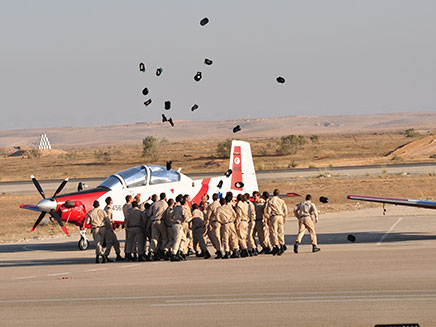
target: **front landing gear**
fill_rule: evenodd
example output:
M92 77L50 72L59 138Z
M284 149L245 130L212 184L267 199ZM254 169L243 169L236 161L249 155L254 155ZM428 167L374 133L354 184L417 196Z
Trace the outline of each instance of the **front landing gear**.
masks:
M78 243L78 245L79 249L83 251L88 249L89 245L89 242L86 236L86 230L80 230L80 233L81 237Z

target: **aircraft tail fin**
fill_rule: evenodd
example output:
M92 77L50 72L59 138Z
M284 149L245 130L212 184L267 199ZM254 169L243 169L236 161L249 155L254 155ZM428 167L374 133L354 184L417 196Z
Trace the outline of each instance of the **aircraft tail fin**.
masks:
M247 142L237 140L233 140L232 143L230 155L229 169L232 170L230 186L230 190L237 193L251 193L258 190L258 186L257 181L251 150L250 144Z

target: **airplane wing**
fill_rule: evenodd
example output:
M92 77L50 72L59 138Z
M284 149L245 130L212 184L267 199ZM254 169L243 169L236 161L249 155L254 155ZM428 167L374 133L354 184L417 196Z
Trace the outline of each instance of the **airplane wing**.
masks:
M390 198L384 197L364 196L354 195L347 195L347 199L352 200L365 201L370 202L374 202L386 204L401 205L408 206L425 208L432 209L436 209L436 201L406 199Z
M40 212L43 211L36 206L37 205L32 204L22 204L21 203L20 208L34 211Z

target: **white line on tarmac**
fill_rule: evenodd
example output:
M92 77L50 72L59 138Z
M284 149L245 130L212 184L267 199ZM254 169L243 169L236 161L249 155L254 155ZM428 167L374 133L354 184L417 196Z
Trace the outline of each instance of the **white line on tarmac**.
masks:
M196 306L200 305L204 306L209 305L233 305L238 304L242 305L253 304L279 304L302 303L327 303L350 302L378 302L401 301L436 301L436 295L435 297L429 298L407 297L409 298L377 298L345 299L337 299L315 300L317 299L309 300L297 300L275 301L257 301L225 302L209 302L183 303L161 304L152 304L149 306L156 307L163 307L186 306Z
M400 217L391 227L388 231L384 234L376 245L380 245L391 231L397 226L404 217Z
M35 276L25 276L23 277L15 277L10 279L14 280L18 280L27 279L32 279L37 277Z
M60 272L62 273L57 273L49 274L46 276L57 276L70 274L70 272Z
M76 302L97 301L131 300L145 300L168 299L206 298L221 297L239 297L244 296L248 297L255 296L280 296L303 295L310 295L341 294L356 294L399 293L434 293L436 299L436 290L427 290L364 290L358 291L354 290L348 291L336 291L314 292L296 292L274 293L257 293L235 294L210 294L188 295L173 295L151 296L140 296L118 297L104 297L82 298L64 298L32 299L1 300L0 299L0 304L9 303L33 303L56 302L68 302L72 301ZM406 294L409 296L421 296L424 294ZM430 297L426 297L426 299L431 299Z
M93 272L105 270L108 268L96 268L94 269L84 270L84 272Z
M141 264L132 264L130 265L125 265L119 267L121 268L128 268L138 266Z

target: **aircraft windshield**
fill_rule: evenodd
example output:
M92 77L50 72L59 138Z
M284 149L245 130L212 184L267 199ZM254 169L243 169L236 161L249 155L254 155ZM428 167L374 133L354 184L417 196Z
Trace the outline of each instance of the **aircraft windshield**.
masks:
M123 187L121 182L116 176L112 175L105 180L98 186L108 188L112 190L118 190L123 188L121 187Z
M122 177L126 183L127 187L136 187L145 185L147 180L147 171L145 167L146 166L138 166L136 167L127 169L118 173L118 175Z
M160 166L149 165L151 172L150 184L155 184L168 183L180 181L180 173L174 170L168 170L164 167Z

